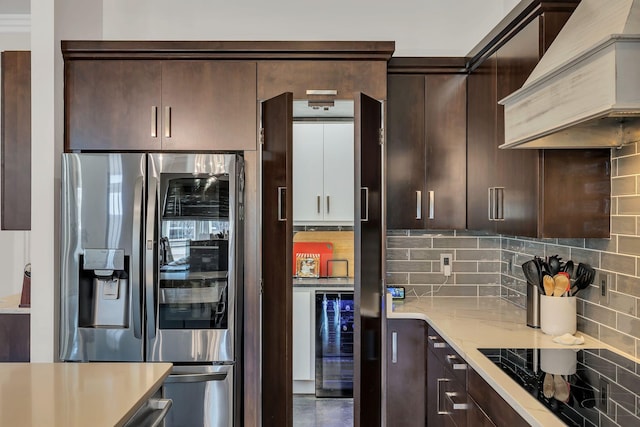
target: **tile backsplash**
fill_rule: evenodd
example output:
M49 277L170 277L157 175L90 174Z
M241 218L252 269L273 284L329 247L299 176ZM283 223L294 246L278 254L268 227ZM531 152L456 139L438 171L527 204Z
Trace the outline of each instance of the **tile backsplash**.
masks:
M596 283L578 294L578 329L635 357L640 355L640 142L612 150L612 182L611 239L536 239L510 236L488 235L466 231L389 230L387 234L387 283L405 286L408 295L461 296L499 296L521 307L525 306L526 283L520 265L535 255L543 257L558 254L565 260L588 263L597 270ZM440 256L443 252L453 254L453 274L447 279L440 272ZM598 285L603 278L608 281L608 295L603 298Z

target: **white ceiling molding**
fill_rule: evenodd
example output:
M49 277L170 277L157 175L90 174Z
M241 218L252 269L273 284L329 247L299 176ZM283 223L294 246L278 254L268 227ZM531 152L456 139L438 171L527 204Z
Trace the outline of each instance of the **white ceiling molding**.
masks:
M0 14L0 33L29 33L31 29L31 18L30 14Z

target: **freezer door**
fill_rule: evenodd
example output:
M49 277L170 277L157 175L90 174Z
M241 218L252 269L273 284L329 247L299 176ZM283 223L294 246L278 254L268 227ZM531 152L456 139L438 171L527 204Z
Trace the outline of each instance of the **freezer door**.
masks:
M144 154L127 153L99 154L84 154L67 153L62 156L61 232L60 359L67 361L142 361L144 357L144 346L142 322L141 244L146 159Z
M239 215L242 199L242 158L235 155L215 154L164 154L149 154L149 165L145 255L145 281L147 300L147 359L153 361L188 362L233 362L236 336L235 329L239 314L237 300L242 274L240 235L243 226Z
M195 426L210 427L232 427L234 418L234 391L233 387L234 365L217 365L215 366L175 366L171 374L165 381L163 389L163 397L173 400L173 406L167 415L165 422L166 427L191 427Z

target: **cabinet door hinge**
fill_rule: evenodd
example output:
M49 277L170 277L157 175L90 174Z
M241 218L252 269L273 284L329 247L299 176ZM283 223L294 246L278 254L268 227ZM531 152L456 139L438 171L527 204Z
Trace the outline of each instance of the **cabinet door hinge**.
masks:
M385 129L381 128L379 130L379 145L384 145L384 130Z
M260 287L260 294L262 295L264 292L264 284L263 279L260 279L259 283Z
M259 139L259 143L261 146L264 145L264 128L260 128Z

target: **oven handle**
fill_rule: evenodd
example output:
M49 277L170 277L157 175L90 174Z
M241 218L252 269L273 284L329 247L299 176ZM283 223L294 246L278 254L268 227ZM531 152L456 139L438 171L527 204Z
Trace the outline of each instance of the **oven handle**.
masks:
M224 381L227 377L227 372L212 372L210 373L198 373L176 374L171 374L165 381L165 383L192 383L214 381Z

